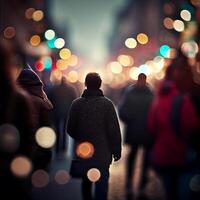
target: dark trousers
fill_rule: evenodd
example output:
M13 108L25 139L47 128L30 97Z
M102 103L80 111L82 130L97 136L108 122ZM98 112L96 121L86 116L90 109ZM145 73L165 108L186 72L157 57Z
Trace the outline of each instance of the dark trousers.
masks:
M142 147L139 145L132 145L131 148L131 150L129 154L127 159L126 170L126 187L127 191L130 191L132 187L132 183L134 167L135 161L139 147ZM149 164L149 156L150 148L145 148L144 146L145 150L145 151L143 159L143 163L141 167L141 177L140 181L139 190L145 189L144 188L147 182L147 171Z
M199 174L199 169L193 168L185 169L177 167L155 167L155 170L160 177L162 181L166 194L166 199L169 200L191 200L195 199L195 200L199 199L198 194L193 194L191 189L190 186L192 178L196 176L195 175Z
M86 177L83 178L82 183L82 192L83 200L107 200L108 190L109 171L109 168L104 169L106 170L100 170L101 174L101 176L99 180L97 182L93 183ZM92 193L92 187L94 183L95 190L94 191L94 196Z
M67 143L66 139L65 124L66 126L65 121L66 123L65 119L61 118L57 119L56 120L56 132L57 136L56 143L56 153L59 153L65 151L67 147L66 146L66 141Z

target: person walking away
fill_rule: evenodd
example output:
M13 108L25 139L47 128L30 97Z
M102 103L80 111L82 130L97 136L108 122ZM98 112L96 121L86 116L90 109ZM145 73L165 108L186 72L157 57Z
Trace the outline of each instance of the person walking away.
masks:
M43 84L41 80L37 74L28 66L26 68L22 70L17 80L19 86L23 89L30 95L32 104L34 109L32 111L31 115L32 115L34 130L35 134L39 128L46 126L49 127L51 124L50 117L50 113L53 108L53 107L50 101L45 93L43 89ZM34 169L41 169L48 170L48 167L52 157L52 153L51 149L45 149L41 147L35 143L35 148L33 153L33 157Z
M194 149L189 145L188 138L192 132L192 130L196 128L199 123L199 120L196 114L193 106L188 96L186 95L181 95L176 86L174 82L169 80L165 80L162 84L160 88L159 92L157 96L153 101L149 112L148 121L148 126L152 135L154 136L155 140L152 150L151 160L156 172L157 172L163 182L164 187L166 191L167 200L191 200L191 191L189 187L189 183L193 173L193 165L196 159L196 155Z
M87 88L83 93L81 97L73 101L70 110L67 127L67 131L70 136L75 140L76 148L76 156L79 161L85 161L84 167L80 165L80 168L85 168L86 171L92 168L96 168L100 173L100 179L95 183L95 187L94 198L92 196L92 182L90 181L87 172L82 175L82 194L84 200L89 200L93 199L98 200L107 200L108 189L109 171L109 167L114 157L114 161L120 160L121 154L121 136L119 124L115 109L113 103L107 98L103 94L102 90L100 90L101 84L101 79L98 73L88 73L85 79L85 84ZM87 144L90 151L85 152L84 147L81 151L81 146ZM84 153L89 152L86 154Z
M66 126L66 122L68 115L69 109L73 100L77 97L77 93L74 87L68 83L66 81L64 77L63 77L60 84L55 85L50 88L47 93L49 98L53 105L52 118L52 123L54 127L57 134L56 149L56 153L58 154L62 153L66 151L67 147L66 143L67 143L65 127Z
M128 87L125 91L122 99L119 105L119 113L120 119L124 122L125 126L125 143L129 145L130 149L130 152L127 159L126 170L126 185L127 199L132 198L133 195L132 190L132 181L133 171L134 167L133 167L139 147L141 147L145 150L144 155L142 167L141 179L139 187L139 192L141 196L147 181L148 158L150 149L152 143L152 138L148 132L147 125L147 118L148 112L153 96L151 89L147 86L146 79L146 75L142 73L137 76L138 78L137 83Z

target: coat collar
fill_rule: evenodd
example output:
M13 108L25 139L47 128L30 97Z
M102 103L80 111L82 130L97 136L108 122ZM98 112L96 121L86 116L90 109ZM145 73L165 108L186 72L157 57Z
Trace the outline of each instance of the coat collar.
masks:
M82 95L82 97L87 97L85 98L90 97L104 96L102 90L98 89L85 89Z

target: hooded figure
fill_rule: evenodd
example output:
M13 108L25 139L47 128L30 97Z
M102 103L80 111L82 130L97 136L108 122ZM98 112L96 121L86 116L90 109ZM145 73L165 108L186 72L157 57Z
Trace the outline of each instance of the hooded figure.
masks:
M43 84L41 80L37 74L28 66L28 67L22 70L17 80L20 87L25 90L29 94L32 101L33 106L32 115L34 130L36 131L41 127L46 126L50 126L50 113L53 107L43 89ZM33 156L35 160L35 167L38 168L45 168L51 157L51 153L50 149L41 149L38 145L34 145L36 146L34 152L33 151ZM40 161L42 160L43 162Z

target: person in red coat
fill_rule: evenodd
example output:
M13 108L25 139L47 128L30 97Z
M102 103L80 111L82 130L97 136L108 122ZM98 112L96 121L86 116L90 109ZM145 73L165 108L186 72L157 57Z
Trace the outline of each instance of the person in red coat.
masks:
M153 101L149 112L148 119L148 126L151 133L154 137L155 141L154 145L152 149L151 160L154 165L157 172L160 176L163 182L164 187L165 187L168 200L176 200L180 199L183 200L187 200L191 199L190 197L189 184L187 179L193 171L193 166L192 164L195 159L195 152L191 148L187 139L192 130L198 125L199 121L194 108L188 96L184 95L180 95L174 82L170 81L164 81L161 86L157 96ZM175 123L174 125L173 118L173 112L176 116ZM174 103L177 98L179 98L179 102ZM177 193L181 187L181 194Z

